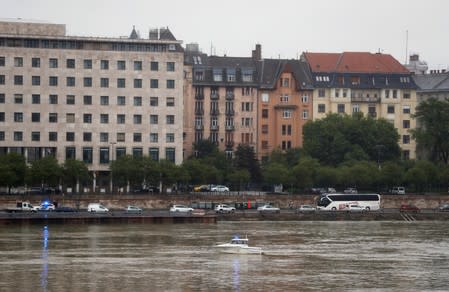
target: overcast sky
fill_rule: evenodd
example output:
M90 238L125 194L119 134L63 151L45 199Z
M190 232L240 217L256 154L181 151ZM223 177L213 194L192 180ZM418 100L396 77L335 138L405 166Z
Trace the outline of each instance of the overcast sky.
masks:
M64 24L68 35L110 37L129 36L134 24L142 37L147 37L149 28L162 27L169 27L176 38L186 43L196 42L204 52L210 54L212 48L217 55L240 56L249 56L256 43L261 43L263 58L295 58L303 52L331 52L356 51L381 52L391 54L402 63L406 61L407 36L408 30L408 53L419 53L421 59L428 62L430 69L446 69L449 65L449 1L445 0L306 0L228 0L224 1L204 0L18 0L1 0L0 19L18 18Z

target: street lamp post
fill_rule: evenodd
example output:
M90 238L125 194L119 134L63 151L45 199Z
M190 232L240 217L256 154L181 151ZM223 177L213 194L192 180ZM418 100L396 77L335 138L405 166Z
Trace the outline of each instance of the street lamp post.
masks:
M110 181L110 191L112 195L113 192L113 176L112 167L112 163L114 159L114 144L115 146L116 142L110 142L111 148L111 158L110 162L111 164Z

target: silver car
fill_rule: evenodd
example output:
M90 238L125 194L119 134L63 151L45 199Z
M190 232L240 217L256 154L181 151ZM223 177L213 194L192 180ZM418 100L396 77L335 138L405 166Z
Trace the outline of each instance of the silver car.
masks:
M171 205L170 212L182 212L191 213L193 212L193 208L185 206L186 205L173 205L172 207Z

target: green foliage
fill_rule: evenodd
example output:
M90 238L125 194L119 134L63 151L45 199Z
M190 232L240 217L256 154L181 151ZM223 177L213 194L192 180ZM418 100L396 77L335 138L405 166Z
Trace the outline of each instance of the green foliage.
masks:
M411 131L418 144L418 148L425 153L428 153L430 161L448 163L449 155L449 100L444 100L430 99L420 103L416 108L416 113L412 116L417 119L417 123L421 125L421 127Z
M245 169L241 169L235 171L227 175L228 180L232 185L231 190L235 190L239 191L243 189L243 185L244 185L250 182L250 176L249 172Z
M81 183L83 184L89 181L90 178L88 169L85 163L81 161L73 159L67 159L62 165L62 169L64 181L64 184L74 187L77 183Z
M245 169L249 172L251 176L251 180L254 182L260 182L262 178L260 165L256 157L255 153L254 148L248 145L239 144L235 152L234 166L238 169Z
M29 169L27 182L31 185L43 185L54 186L58 185L62 176L62 169L58 162L56 158L52 156L48 156L41 159L33 161Z
M209 157L219 152L217 144L212 142L208 140L201 140L193 145L198 158L204 158Z
M272 185L281 184L286 185L291 184L293 180L292 178L292 174L288 168L284 165L278 162L273 162L265 164L262 170L264 181L267 184Z
M5 186L14 187L18 186L23 185L27 168L26 163L24 157L16 153L10 153L5 155L0 156L0 186Z

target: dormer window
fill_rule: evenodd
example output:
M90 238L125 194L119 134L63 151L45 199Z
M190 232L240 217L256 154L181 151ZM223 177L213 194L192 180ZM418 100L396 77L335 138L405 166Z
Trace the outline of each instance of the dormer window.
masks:
M289 78L281 78L281 87L289 87Z
M351 84L354 85L360 85L360 77L358 76L354 76L352 77L351 78Z
M236 80L236 73L235 69L231 68L229 68L226 70L227 76L227 81L230 82L235 82Z
M222 78L223 73L221 69L213 69L213 80L217 82L221 82L223 77Z
M253 80L253 70L251 69L242 69L242 81L245 82L252 82Z
M204 71L200 70L196 70L194 74L195 78L195 80L199 81L203 81L204 79Z

